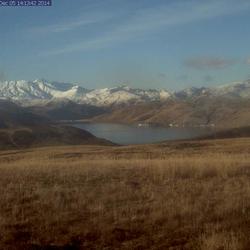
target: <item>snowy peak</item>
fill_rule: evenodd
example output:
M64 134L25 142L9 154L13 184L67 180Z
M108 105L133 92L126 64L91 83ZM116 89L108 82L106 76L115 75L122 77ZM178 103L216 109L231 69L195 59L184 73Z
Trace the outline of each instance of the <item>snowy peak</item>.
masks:
M99 104L104 105L122 104L127 103L137 103L146 102L161 101L165 100L171 96L172 95L168 92L164 90L150 90L152 89L147 90L139 89L132 88L128 86L121 86L117 87L111 88L98 89L91 92L86 95L92 99L95 99Z
M39 99L44 100L54 98L71 98L80 97L88 91L81 87L77 86L67 83L49 82L45 80L41 80L29 81L19 80L21 81L6 81L0 83L0 98L18 100L23 100L27 99L28 100Z
M110 105L117 104L132 103L159 101L163 100L168 98L171 94L166 91L150 90L134 89L127 86L118 86L120 87L108 88L94 90L88 93L85 100L86 101L96 105Z
M175 93L175 97L182 99L185 99L197 97L204 96L209 94L209 88L202 87L200 88L195 87L191 87Z
M211 90L214 95L219 96L233 97L240 98L250 98L250 79L242 82L235 82L217 87Z
M202 88L193 87L182 90L174 93L174 96L179 99L190 99L194 98L207 96L212 97L234 98L250 98L250 80L245 80L247 81L239 82L235 82L220 86L211 88L201 87Z
M46 99L51 98L51 95L46 91L48 87L44 84L39 83L41 82L36 81L32 82L29 82L22 80L18 81L6 81L1 83L0 86L0 96L1 98L20 99Z

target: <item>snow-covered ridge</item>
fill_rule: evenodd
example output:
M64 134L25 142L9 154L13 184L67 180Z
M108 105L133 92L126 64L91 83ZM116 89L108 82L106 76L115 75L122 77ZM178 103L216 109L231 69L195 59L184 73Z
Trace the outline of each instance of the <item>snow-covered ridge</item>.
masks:
M201 88L194 87L173 93L166 90L159 90L151 89L147 90L131 88L127 86L120 86L112 88L108 88L89 90L75 84L65 83L51 82L44 80L27 81L22 80L18 81L8 81L0 82L0 99L10 99L16 101L22 102L24 101L32 103L47 101L54 99L67 99L78 103L87 104L98 106L106 106L118 104L136 103L160 101L164 101L170 98L182 99L193 98L204 96L226 97L233 98L250 98L250 80L240 82L236 82L212 88L201 87Z
M222 85L215 87L208 88L206 87L193 87L182 90L174 93L175 98L183 99L199 97L204 96L216 97L237 98L250 98L250 80L246 80L246 81L227 83L229 84Z
M222 85L216 88L211 89L212 94L219 96L235 97L244 98L250 98L250 79L243 82L235 82L224 85Z
M24 100L37 102L37 100L49 100L57 98L62 99L68 99L80 103L88 104L97 106L101 106L117 104L153 101L159 101L164 100L170 97L172 95L170 93L164 90L150 90L134 89L127 86L122 86L111 88L106 88L93 90L89 90L77 85L65 83L51 82L45 80L41 80L29 81L19 80L21 81L10 81L0 82L0 98L5 99L11 99L17 101L24 101Z

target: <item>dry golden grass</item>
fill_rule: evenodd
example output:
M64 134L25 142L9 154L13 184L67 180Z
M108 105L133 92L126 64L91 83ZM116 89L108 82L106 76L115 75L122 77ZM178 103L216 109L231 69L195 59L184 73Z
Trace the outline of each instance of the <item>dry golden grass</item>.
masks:
M46 148L18 151L0 151L0 190L1 194L0 205L0 249L155 249L239 250L249 249L250 243L250 139L192 142L180 142L158 145L119 147L105 147L85 146Z

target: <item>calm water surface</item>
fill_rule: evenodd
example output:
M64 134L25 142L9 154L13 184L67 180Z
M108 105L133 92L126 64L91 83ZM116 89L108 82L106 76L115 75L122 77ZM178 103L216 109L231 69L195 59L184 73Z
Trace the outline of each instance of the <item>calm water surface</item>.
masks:
M80 123L76 124L73 124L73 126L84 129L90 132L94 135L98 137L106 139L116 143L124 145L133 144L143 144L159 142L166 140L187 139L191 139L199 136L208 134L212 130L197 128L177 128L155 127L139 127L135 125L128 125L109 123Z

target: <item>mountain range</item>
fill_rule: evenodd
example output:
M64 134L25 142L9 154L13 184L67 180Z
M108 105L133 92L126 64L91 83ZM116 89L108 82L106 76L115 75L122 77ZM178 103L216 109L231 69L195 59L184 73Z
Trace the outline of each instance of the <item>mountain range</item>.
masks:
M197 87L188 88L180 91L172 92L165 90L158 90L152 89L147 90L131 88L127 86L120 86L112 88L107 88L90 90L77 85L66 83L51 82L43 80L36 80L34 81L6 81L0 83L0 128L8 128L24 126L34 126L54 123L59 121L78 120L86 120L98 122L110 122L134 124L139 124L139 123L178 127L215 127L224 129L233 128L246 127L250 125L250 80L232 83L213 88Z
M8 99L27 105L31 105L45 103L52 100L63 100L67 99L79 104L83 104L100 107L104 107L116 105L127 104L149 103L154 102L164 102L171 99L178 100L182 100L193 99L203 97L210 97L237 98L250 99L250 80L235 82L229 84L211 88L203 87L198 88L196 87L188 88L180 91L172 92L165 90L148 89L148 90L132 88L125 86L120 86L111 88L95 89L90 90L74 84L68 83L51 82L44 80L27 81L21 80L19 81L8 81L0 82L0 99Z
M32 103L37 102L38 100L46 102L46 101L56 99L66 99L82 104L86 104L96 106L107 106L116 104L131 103L154 101L164 100L170 97L170 93L164 90L151 90L133 89L127 86L120 86L112 88L108 88L89 90L77 85L66 83L51 82L44 80L26 81L23 80L19 81L6 81L0 83L0 99L10 99L16 101L26 102L29 101Z

